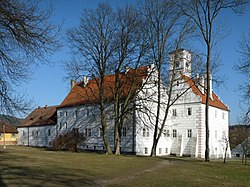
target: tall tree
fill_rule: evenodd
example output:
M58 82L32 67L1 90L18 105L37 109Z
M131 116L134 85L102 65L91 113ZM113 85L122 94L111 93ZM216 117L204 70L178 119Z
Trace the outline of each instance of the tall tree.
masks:
M68 32L68 39L71 46L74 54L79 56L80 60L78 62L74 61L66 66L74 68L68 68L71 72L80 73L83 71L83 74L90 76L95 81L98 88L98 93L92 92L98 102L98 107L100 111L100 115L103 134L103 139L106 150L108 154L112 154L112 151L110 147L110 143L108 142L107 125L105 109L105 92L107 95L107 90L105 87L105 75L110 74L110 66L112 61L113 55L115 49L114 42L115 38L114 35L117 29L117 25L115 19L115 15L111 7L108 4L104 3L98 6L95 10L85 10L82 15L80 22L80 26L78 28L70 29Z
M137 94L138 88L136 75L139 75L140 72L137 72L139 66L141 66L144 55L145 56L147 49L147 42L145 38L145 32L142 32L143 28L143 23L140 15L136 9L131 6L128 6L124 8L119 8L116 13L117 28L115 38L116 38L115 43L114 61L112 65L114 68L115 75L114 98L115 127L114 136L115 154L120 154L121 130L124 124L124 121L127 115L130 112L131 106ZM130 73L130 67L136 72ZM125 73L121 74L125 69ZM123 92L126 90L126 93Z
M181 13L179 7L175 5L173 1L157 0L152 1L147 0L143 1L141 11L144 17L146 23L146 32L148 37L149 43L150 48L149 57L153 62L155 66L154 70L156 78L154 84L157 90L152 98L156 105L156 114L151 114L154 116L154 120L150 119L154 124L154 128L153 143L151 151L151 156L156 156L156 150L158 142L164 129L167 118L169 113L169 109L174 103L185 91L176 98L173 98L173 89L175 79L176 81L175 66L175 61L173 64L171 72L170 71L171 76L166 76L168 71L169 65L169 53L176 50L176 56L178 55L177 52L184 40L191 28L189 24L188 20L181 19ZM167 103L165 103L162 97L167 93ZM168 90L164 90L164 83L170 88ZM152 112L149 109L148 112Z
M246 79L245 79L240 88L240 90L243 94L242 95L243 102L241 103L244 103L245 113L243 119L243 123L248 124L250 123L250 29L248 29L248 31L243 34L241 39L240 42L240 47L239 45L240 50L239 51L241 55L241 59L240 63L236 67L238 71L244 75Z
M192 20L195 24L199 32L199 35L205 44L205 49L206 77L206 96L205 119L205 127L206 131L205 146L205 161L209 161L209 104L209 100L211 96L211 87L210 83L211 77L211 66L212 52L213 46L216 42L216 35L218 35L219 30L216 26L217 21L219 16L223 9L231 9L235 11L239 11L242 5L243 5L247 2L243 0L217 0L213 1L209 0L191 0L187 1L180 1L179 6L182 10L184 14Z
M30 103L26 96L16 92L18 86L25 81L27 81L31 72L30 70L32 65L42 61L47 61L46 55L48 55L55 51L59 46L56 36L58 32L57 28L49 21L53 10L50 8L43 10L39 8L39 2L34 2L23 0L4 0L0 2L0 112L5 113L26 112L30 107Z

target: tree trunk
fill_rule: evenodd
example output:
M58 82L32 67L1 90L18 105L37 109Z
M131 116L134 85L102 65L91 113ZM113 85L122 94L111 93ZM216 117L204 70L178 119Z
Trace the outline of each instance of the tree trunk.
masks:
M153 144L150 157L156 157L156 151L158 142L157 138L158 132L159 119L160 115L161 101L161 75L160 68L158 68L157 87L158 91L157 89L157 112L155 125L154 132L153 140Z
M106 150L107 155L108 154L112 154L112 151L109 144L108 140L107 129L106 116L104 112L105 111L101 111L101 120L103 135L103 139Z
M209 107L210 91L211 87L210 82L210 73L211 75L210 68L210 60L211 50L209 42L207 45L207 61L206 65L207 73L206 71L207 78L206 76L207 90L206 100L205 113L205 130L206 134L205 141L205 161L208 162L210 161L209 155L210 157L209 142Z

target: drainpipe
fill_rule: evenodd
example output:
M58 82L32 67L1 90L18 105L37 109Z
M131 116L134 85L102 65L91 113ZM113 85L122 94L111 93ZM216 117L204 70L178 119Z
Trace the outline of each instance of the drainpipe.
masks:
M3 124L3 128L4 138L4 148L3 146L4 150L6 148L5 143L5 124Z
M29 126L28 129L28 140L27 138L28 142L28 147L29 145Z
M136 105L134 101L133 106L133 128L132 143L132 150L135 155L136 153L135 146L135 142L136 132L135 134L136 128L135 130L136 126L136 114L135 107Z

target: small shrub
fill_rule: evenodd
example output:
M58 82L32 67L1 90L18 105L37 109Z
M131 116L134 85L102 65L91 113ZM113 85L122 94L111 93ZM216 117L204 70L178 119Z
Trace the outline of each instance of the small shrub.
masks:
M65 134L57 136L53 142L52 143L52 148L55 150L65 150L75 152L79 151L78 150L78 146L84 142L85 140L85 138L84 133L80 133L79 134L78 129L74 129L70 131L65 133Z

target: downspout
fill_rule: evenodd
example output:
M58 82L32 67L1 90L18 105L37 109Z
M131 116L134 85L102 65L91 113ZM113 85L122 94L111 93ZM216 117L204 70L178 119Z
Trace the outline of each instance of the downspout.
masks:
M136 154L135 146L135 142L136 132L135 134L136 129L135 131L136 125L136 115L135 106L136 106L134 101L133 106L133 127L132 142L132 150L133 154Z
M29 126L28 128L28 147L29 145Z

